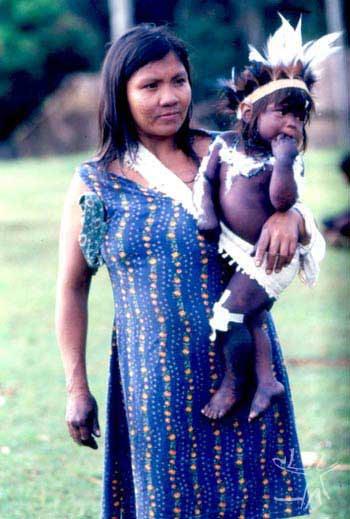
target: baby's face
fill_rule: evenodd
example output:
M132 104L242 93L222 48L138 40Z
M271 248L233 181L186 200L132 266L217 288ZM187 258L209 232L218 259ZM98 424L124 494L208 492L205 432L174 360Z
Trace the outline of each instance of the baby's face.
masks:
M278 104L270 103L264 112L260 114L257 120L257 129L262 139L269 142L276 138L278 135L283 134L295 138L299 145L303 140L303 130L307 114L305 110L301 109L295 110L289 105Z

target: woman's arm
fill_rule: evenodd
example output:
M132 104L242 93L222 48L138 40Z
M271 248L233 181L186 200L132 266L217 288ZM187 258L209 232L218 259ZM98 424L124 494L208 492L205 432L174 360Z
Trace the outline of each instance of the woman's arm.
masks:
M74 176L71 183L64 206L60 237L59 262L56 311L56 332L65 371L67 392L68 397L67 404L66 418L69 431L74 441L81 445L97 448L96 442L92 435L100 436L97 413L97 404L89 389L87 377L85 356L87 327L87 304L91 277L91 273L81 251L78 240L81 227L81 211L78 202L80 196L87 188L78 176Z

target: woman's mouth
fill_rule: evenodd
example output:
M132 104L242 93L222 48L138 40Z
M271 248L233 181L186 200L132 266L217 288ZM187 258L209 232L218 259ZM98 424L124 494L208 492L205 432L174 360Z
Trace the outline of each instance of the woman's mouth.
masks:
M178 118L180 116L180 112L176 111L178 112L170 112L163 114L159 115L158 117L163 120L170 120Z

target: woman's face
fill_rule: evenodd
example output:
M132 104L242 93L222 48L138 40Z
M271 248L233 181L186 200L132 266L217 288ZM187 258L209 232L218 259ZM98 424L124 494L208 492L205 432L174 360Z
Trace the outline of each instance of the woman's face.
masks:
M185 67L173 52L169 52L165 57L158 61L151 62L137 70L130 78L127 84L127 98L130 110L140 137L144 135L149 137L164 138L173 136L181 127L186 117L191 100L191 89Z

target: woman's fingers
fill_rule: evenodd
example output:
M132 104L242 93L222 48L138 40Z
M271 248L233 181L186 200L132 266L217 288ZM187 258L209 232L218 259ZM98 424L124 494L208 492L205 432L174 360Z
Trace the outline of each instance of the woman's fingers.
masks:
M298 243L297 237L292 237L289 244L288 263L290 263L296 251Z
M82 440L81 445L89 447L97 451L98 447L97 443L93 436L89 435L91 436L86 440Z
M86 425L82 425L84 426L79 427L80 438L82 442L85 442L90 440L91 436L91 432L87 426Z
M274 267L274 271L277 273L279 273L282 269L284 267L288 264L287 257L287 256L279 254L276 258L276 262Z
M280 272L284 266L286 266L290 261L289 257L290 245L288 241L285 240L281 242L280 247L280 251L277 255L275 267L274 269L276 273Z
M70 435L77 444L87 446L94 449L98 448L97 444L92 435L100 436L100 431L98 421L98 409L96 401L92 395L84 395L86 394L75 397L68 398L66 419Z
M93 422L92 435L93 433L96 437L100 437L101 435L100 427L99 425L97 407L93 417Z
M290 210L283 213L275 212L264 224L261 234L257 243L255 258L257 266L261 266L263 262L264 257L266 257L265 269L267 274L271 274L273 271L278 272L290 263L295 253L298 239L298 228L300 217L294 210Z
M271 274L273 271L278 272L287 264L289 263L288 258L289 251L289 247L287 242L282 242L278 239L272 239L268 230L264 234L262 234L257 246L255 255L256 261L256 266L261 266L265 256L266 260L265 267L266 274Z
M268 228L263 228L256 247L255 262L257 266L261 266L265 257L266 259L265 270L267 274L271 274L273 271L276 264L277 259L282 265L284 262L283 258L280 260L279 251L279 240L273 239Z
M78 445L82 445L87 446L93 449L97 449L98 446L89 429L86 425L81 427L71 424L68 424L69 433L72 438Z
M80 445L81 445L81 439L80 434L79 427L74 426L72 423L67 422L67 424L69 432L70 435L73 440L74 441Z
M268 230L263 228L257 243L256 245L255 258L255 262L258 267L262 265L265 255L267 252L269 247L270 239L270 235Z
M277 255L277 253L272 251L273 252L268 252L266 256L266 261L265 270L267 274L271 274L273 271L275 266Z
M72 438L78 445L82 445L90 447L97 450L98 447L96 442L92 435L94 433L90 429L87 424L81 425L76 424L68 423L68 427L70 435Z

